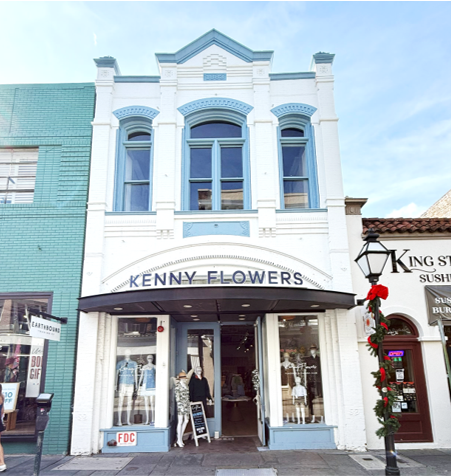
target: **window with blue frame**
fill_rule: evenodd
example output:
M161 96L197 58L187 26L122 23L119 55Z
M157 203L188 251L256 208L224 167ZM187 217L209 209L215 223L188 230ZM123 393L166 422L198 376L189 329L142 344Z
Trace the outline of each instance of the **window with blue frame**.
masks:
M240 210L249 208L250 202L250 197L248 171L248 157L246 140L247 134L247 127L244 122L238 123L225 120L210 120L188 124L185 154L185 177L184 208L188 210L201 211L214 210Z
M118 133L118 143L115 198L115 211L137 212L151 211L152 146L152 130L150 122L147 119L130 117L120 122L120 127Z
M313 131L310 122L306 117L299 115L292 115L279 118L279 162L281 197L281 209L295 209L318 208L318 195L316 175L316 162L313 139Z

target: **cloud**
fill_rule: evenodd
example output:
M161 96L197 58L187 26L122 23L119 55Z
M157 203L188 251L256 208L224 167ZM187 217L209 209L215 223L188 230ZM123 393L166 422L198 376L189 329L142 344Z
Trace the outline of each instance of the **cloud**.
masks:
M408 218L415 218L420 216L426 209L425 207L421 207L413 202L405 206L404 206L397 210L393 210L393 211L386 215L386 218L397 218L401 217Z

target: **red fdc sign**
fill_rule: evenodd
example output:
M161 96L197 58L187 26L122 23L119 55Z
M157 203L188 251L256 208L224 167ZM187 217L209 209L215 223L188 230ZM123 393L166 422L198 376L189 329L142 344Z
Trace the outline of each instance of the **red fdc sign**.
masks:
M116 436L117 446L136 446L137 444L137 432L132 432L128 431L130 432L117 432Z
M389 357L403 357L404 355L404 351L402 350L391 350L393 351L389 351L388 354Z

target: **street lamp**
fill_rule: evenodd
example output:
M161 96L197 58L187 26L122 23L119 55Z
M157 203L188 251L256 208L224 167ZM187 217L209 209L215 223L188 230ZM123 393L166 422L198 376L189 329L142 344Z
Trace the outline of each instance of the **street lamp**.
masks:
M369 281L372 286L376 285L382 273L388 258L391 253L383 244L378 241L379 235L370 227L367 235L364 239L365 243L363 247L355 261L359 266L365 276ZM394 439L394 435L390 434L384 438L385 442L386 462L385 475L400 475L400 471L397 466L397 462ZM373 308L376 329L380 324L380 317L378 301L376 298ZM384 353L383 346L379 344L378 351L379 368L384 364ZM389 420L389 413L386 409L384 416L384 421Z

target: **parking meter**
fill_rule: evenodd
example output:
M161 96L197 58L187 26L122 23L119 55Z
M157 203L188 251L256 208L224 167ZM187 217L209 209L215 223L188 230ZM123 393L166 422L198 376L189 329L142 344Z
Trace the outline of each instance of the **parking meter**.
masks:
M51 403L54 393L40 393L36 399L37 406L36 429L39 432L43 432L47 427L49 420L49 416L48 414L51 408Z
M51 408L51 404L54 394L52 393L40 393L36 399L37 408L36 427L36 431L38 432L37 445L37 452L35 457L34 468L33 476L39 476L40 472L40 468L42 453L42 446L43 442L44 432L47 427L49 420L49 413Z

